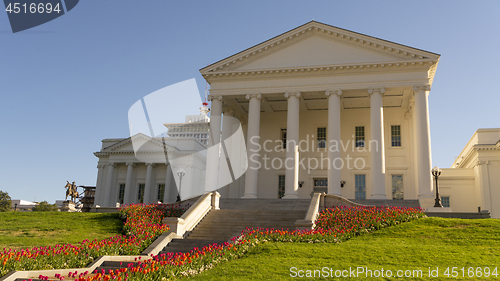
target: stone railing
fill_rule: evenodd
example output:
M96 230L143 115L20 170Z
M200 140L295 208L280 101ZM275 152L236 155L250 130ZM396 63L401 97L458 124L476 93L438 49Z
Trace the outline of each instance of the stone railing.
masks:
M312 196L311 202L305 217L303 220L297 220L295 223L296 228L299 230L310 230L314 229L316 220L320 211L324 210L326 206L330 207L339 206L365 206L360 204L355 203L343 197L331 194L319 193L314 193Z
M176 234L177 238L181 238L186 237L189 233L210 210L215 209L219 209L219 201L220 195L217 191L203 194L182 216L178 218L172 217L167 217L163 219L162 223L169 225L170 229L170 233Z

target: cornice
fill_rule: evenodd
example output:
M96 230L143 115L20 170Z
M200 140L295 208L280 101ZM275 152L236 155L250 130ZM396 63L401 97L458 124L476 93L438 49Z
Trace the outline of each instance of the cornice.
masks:
M312 21L275 37L215 63L199 70L202 74L206 74L225 71L225 69L230 69L261 57L273 52L284 45L288 45L307 37L315 35L320 35L344 43L354 46L360 47L395 57L401 58L403 60L422 60L431 59L438 60L440 55L402 45L384 40L321 23Z
M399 71L421 69L429 71L434 67L434 73L438 60L411 60L413 61L389 62L363 63L328 65L291 67L286 67L270 69L239 70L231 71L220 71L212 73L202 74L205 79L210 82L218 80L235 79L262 78L273 78L293 76L331 75L359 74L361 73L387 71ZM432 80L433 76L428 79Z
M500 150L500 145L498 142L495 144L477 144L473 146L473 149L479 151L485 151Z

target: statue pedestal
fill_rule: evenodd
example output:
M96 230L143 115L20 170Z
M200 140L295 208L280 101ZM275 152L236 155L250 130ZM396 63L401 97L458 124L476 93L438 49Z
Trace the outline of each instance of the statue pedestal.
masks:
M62 207L60 209L61 212L78 212L79 210L75 208L75 203L74 203L70 201L65 201L64 203L63 201Z

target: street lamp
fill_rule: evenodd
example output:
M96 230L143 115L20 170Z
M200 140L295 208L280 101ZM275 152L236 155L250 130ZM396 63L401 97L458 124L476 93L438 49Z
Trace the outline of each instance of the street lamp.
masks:
M436 190L436 194L435 203L434 207L444 207L441 205L441 201L439 197L438 182L438 178L441 174L442 172L443 171L436 166L431 170L433 177L434 175Z
M181 194L182 179L185 174L185 172L182 168L177 171L177 174L179 178L179 189L177 197L177 201L175 202L179 202L181 201L180 192Z

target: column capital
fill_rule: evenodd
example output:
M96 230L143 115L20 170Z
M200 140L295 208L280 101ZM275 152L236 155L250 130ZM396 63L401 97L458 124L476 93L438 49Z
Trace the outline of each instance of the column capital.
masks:
M333 94L337 94L340 97L342 95L342 91L340 90L326 90L325 93L326 96L329 97Z
M369 95L373 95L371 94L378 92L381 94L384 94L385 92L385 88L369 88L368 91Z
M111 167L116 167L116 163L107 163L106 165L110 166Z
M218 101L222 101L223 99L223 97L219 95L215 96L216 95L209 95L208 98L209 101L218 100Z
M474 166L489 165L490 163L490 161L477 161Z
M256 99L260 100L262 96L261 95L260 93L255 93L257 94L246 94L246 99L256 98Z
M300 98L301 96L300 92L288 92L283 95L287 98L287 99L291 97L292 96L296 96L294 97Z
M136 163L131 162L127 162L126 165L129 166L135 167Z
M99 169L103 168L107 165L105 164L98 164L97 167Z
M145 163L146 166L150 166L154 167L155 165L155 163Z
M420 90L428 91L432 90L431 89L430 85L423 85L421 86L413 86L413 92L416 92Z

